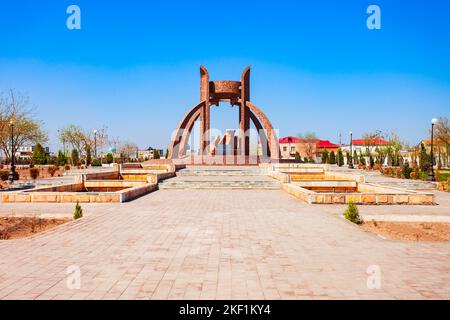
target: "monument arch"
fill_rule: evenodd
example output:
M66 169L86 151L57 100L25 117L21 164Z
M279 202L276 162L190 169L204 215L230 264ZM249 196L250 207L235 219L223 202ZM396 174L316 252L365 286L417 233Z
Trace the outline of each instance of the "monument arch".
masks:
M200 102L187 112L177 127L172 137L169 149L169 159L179 159L186 156L186 148L189 137L197 120L200 120L200 158L214 156L215 148L211 148L210 126L211 122L210 117L210 108L214 105L219 106L219 102L229 102L231 106L237 106L239 109L239 126L235 149L237 153L236 156L244 156L247 160L250 155L250 123L252 122L257 130L262 152L257 160L279 160L279 148L278 141L275 130L266 115L255 105L250 100L250 66L243 71L240 81L210 81L208 72L205 67L200 66ZM217 138L214 143L218 142Z

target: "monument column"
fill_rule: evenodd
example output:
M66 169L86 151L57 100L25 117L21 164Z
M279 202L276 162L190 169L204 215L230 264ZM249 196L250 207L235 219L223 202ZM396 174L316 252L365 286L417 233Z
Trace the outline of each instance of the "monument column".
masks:
M200 100L206 102L202 109L200 113L200 154L203 158L204 153L208 154L209 147L210 143L210 105L209 78L209 74L207 70L202 65L200 68Z
M241 93L239 109L239 121L240 147L241 149L240 154L248 157L250 153L250 149L248 131L250 127L250 118L249 109L246 104L247 101L250 101L250 67L247 67L244 71L241 78ZM246 157L246 162L248 159Z

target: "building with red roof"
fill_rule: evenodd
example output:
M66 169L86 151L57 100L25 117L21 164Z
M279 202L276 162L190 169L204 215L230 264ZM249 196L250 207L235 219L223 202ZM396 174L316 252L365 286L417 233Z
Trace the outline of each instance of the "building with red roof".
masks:
M381 146L388 145L389 143L389 142L382 139L353 139L353 146Z
M389 145L389 142L385 140L378 138L376 139L353 139L351 148L354 153L355 151L358 155L360 154L364 154L375 153L377 149L377 148ZM350 152L350 145L346 145L342 147L343 153Z
M303 140L299 138L291 136L287 136L279 139L281 158L286 159L294 159L297 152L299 153L302 159L312 159L316 161L320 161L322 152L326 150L330 152L334 151L336 154L339 148L339 145L333 143L328 140L322 140L318 139L310 140Z

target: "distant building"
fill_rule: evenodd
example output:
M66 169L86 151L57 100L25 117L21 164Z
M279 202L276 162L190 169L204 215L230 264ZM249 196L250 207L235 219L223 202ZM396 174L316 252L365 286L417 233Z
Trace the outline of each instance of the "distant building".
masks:
M160 158L164 158L165 154L164 155L164 150L160 149L156 149L152 147L150 147L144 150L138 150L137 154L137 158L139 159L146 160L153 159L153 156L154 150L158 150L160 157Z
M352 144L352 149L354 153L356 151L358 155L363 154L376 154L376 152L377 148L389 145L389 142L382 139L353 139ZM350 152L350 145L345 145L341 148L344 153L349 152Z
M35 146L34 145L32 146L19 146L16 151L15 156L16 158L27 159L32 157L34 150ZM44 149L46 153L46 155L49 155L49 147L44 147Z
M349 145L343 145L341 148L344 154L344 164L347 165L347 160L346 153L350 153L351 149L353 153L353 156L356 151L357 156L359 157L362 155L366 161L367 164L370 158L369 154L376 156L377 154L378 148L385 147L389 145L388 141L381 139L352 139L352 145L348 144ZM387 156L384 161L383 165L388 165L389 160Z
M309 159L311 158L317 162L321 162L321 158L323 151L333 152L338 153L339 145L333 143L328 140L312 139L314 140L303 140L296 137L289 136L279 139L279 143L281 156L282 159L294 159L297 151L302 159Z

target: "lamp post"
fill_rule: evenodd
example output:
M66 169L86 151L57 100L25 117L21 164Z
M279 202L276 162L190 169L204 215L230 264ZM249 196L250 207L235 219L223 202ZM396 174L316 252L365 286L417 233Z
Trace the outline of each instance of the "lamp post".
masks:
M97 141L96 137L97 133L97 130L95 130L93 131L94 135L94 157L97 158Z
M430 159L430 166L428 178L428 181L432 181L433 182L435 181L434 166L434 152L433 148L434 132L434 126L437 122L438 120L435 118L433 118L431 122L431 140Z
M15 170L15 159L14 140L14 121L12 120L10 120L9 125L10 123L11 131L11 170L8 178L10 182L11 183L12 183L16 180L18 180L17 172Z
M349 132L350 136L350 151L349 162L349 166L348 164L349 169L354 169L353 160L353 150L352 146L353 142L352 135L353 134L352 131Z

